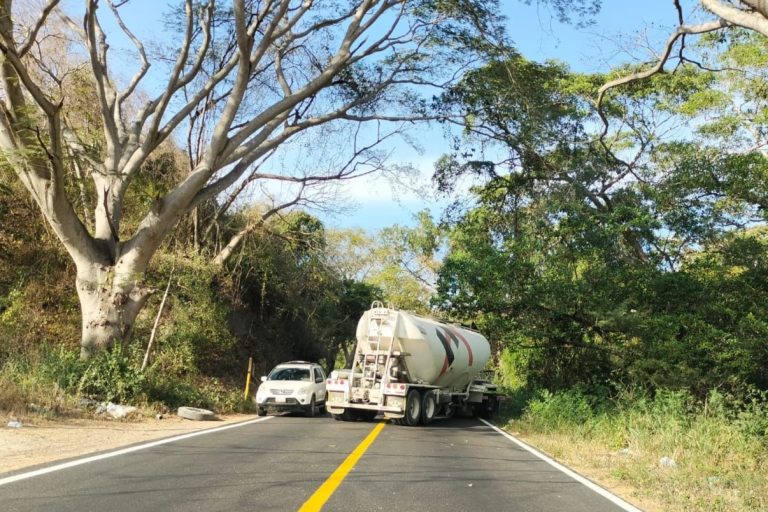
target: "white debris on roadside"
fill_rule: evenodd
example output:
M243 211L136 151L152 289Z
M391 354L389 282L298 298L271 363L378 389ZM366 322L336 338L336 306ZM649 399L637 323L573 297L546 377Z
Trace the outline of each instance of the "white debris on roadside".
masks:
M672 468L676 468L676 462L674 459L665 456L660 459L659 463L661 467Z
M12 428L17 428L15 429L22 428L22 422L17 420L12 420L8 422L7 427Z
M101 405L96 409L96 414L107 414L111 416L116 419L120 419L125 417L132 412L136 411L138 409L132 406L127 406L111 403L113 402L109 402Z

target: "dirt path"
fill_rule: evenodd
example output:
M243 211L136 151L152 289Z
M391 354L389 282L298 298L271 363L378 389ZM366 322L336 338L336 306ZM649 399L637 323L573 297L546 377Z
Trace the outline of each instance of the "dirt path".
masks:
M0 426L0 474L39 464L121 447L132 444L214 427L255 418L253 415L226 415L215 421L191 421L172 416L166 416L162 419L147 419L135 421L115 420L91 420L37 421L30 419L19 428L9 428L7 418Z

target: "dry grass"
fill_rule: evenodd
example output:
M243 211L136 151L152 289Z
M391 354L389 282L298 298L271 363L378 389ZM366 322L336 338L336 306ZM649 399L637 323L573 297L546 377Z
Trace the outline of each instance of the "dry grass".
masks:
M689 512L768 511L768 432L763 431L767 419L764 403L749 414L729 412L721 407L709 408L696 408L675 398L660 405L652 401L597 414L576 422L554 422L526 414L522 420L511 420L505 429L518 433L526 441L580 472L612 489L620 489L619 493L647 511ZM674 460L674 465L661 464L664 457ZM549 414L551 409L539 408L541 414Z

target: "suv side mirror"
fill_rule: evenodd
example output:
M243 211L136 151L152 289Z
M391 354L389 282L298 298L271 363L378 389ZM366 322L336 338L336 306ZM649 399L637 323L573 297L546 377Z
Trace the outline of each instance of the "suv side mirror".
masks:
M316 384L317 383L320 383L324 382L324 379L318 377L318 378L315 379Z
M261 376L260 379L261 382L266 382L268 380L267 377L268 376Z

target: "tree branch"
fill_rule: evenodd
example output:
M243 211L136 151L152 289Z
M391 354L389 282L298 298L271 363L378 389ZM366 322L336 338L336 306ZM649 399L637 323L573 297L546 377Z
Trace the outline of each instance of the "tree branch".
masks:
M37 42L37 36L42 27L44 26L51 12L56 8L60 1L61 0L50 0L43 9L40 16L30 32L27 42L21 45L18 51L19 58L23 58Z
M728 26L730 23L722 19L717 20L692 26L681 25L668 39L666 43L661 56L656 63L650 68L646 70L637 72L609 81L599 88L596 107L599 116L604 126L603 131L600 137L602 141L607 134L609 125L607 117L603 109L603 102L607 92L612 89L617 87L648 78L656 74L663 72L663 68L667 61L677 40L682 36L686 34L701 34L719 30Z

